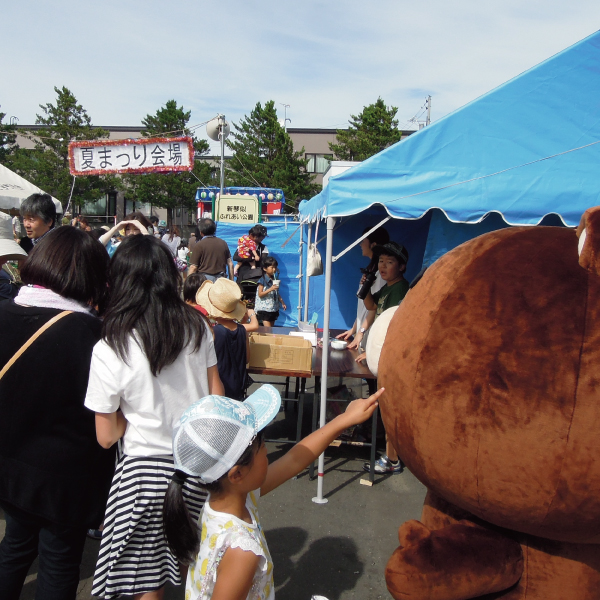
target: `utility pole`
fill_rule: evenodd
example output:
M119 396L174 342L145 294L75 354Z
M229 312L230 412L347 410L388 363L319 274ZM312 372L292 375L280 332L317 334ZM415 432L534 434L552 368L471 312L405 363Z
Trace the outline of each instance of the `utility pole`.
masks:
M287 122L290 122L291 124L291 119L288 119L287 116L287 108L291 107L290 106L290 105L282 103L280 103L283 107L284 105L284 117L283 124L284 130L287 134Z
M426 126L430 125L431 121L431 95L428 95L428 96L426 100L427 113L426 122Z

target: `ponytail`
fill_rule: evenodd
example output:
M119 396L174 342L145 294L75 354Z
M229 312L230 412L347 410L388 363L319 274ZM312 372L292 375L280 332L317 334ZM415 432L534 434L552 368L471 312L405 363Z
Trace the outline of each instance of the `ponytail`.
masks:
M197 524L192 517L183 499L182 487L187 475L180 471L175 471L166 493L163 505L163 521L164 533L169 547L179 562L185 565L192 563L198 555L200 544Z
M163 529L168 546L180 563L188 565L195 561L199 553L200 541L197 523L193 519L184 501L183 494L183 486L188 476L185 472L176 469L171 478L163 504ZM246 466L251 464L255 454L263 442L264 432L260 431L256 436L253 441L244 451L236 463L237 466ZM226 472L218 479L209 483L201 483L205 490L211 494L217 495L222 492L221 481L228 476Z

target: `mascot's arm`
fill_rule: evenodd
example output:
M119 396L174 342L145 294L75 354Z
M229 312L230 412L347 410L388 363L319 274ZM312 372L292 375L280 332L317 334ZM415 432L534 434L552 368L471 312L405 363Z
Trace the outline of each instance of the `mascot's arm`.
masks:
M417 520L405 522L399 529L400 546L394 553L387 564L385 576L388 589L395 600L465 600L485 594L504 590L515 584L523 573L523 557L520 544L498 532L488 530L468 522L456 523L432 532Z

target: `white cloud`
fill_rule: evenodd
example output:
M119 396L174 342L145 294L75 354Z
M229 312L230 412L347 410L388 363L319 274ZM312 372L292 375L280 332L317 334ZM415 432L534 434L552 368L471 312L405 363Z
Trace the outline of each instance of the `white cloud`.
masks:
M356 0L292 3L269 0L185 0L171 4L155 0L111 1L96 3L55 0L51 3L24 1L3 7L4 28L0 62L2 66L0 109L23 124L33 123L40 104L55 101L53 86L68 86L97 125L134 125L172 98L192 112L192 123L202 123L221 111L234 122L250 112L257 101L274 100L283 117L282 103L290 104L291 127L339 127L379 96L399 108L398 117L402 123L418 112L426 95L431 93L434 121L593 32L600 19L600 3L593 0L427 0L417 3L400 0L382 0L369 4Z

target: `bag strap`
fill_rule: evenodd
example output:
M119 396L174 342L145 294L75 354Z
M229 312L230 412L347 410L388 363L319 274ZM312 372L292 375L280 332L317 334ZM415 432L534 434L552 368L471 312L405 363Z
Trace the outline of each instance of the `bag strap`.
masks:
M74 311L64 311L54 316L34 333L21 347L6 364L0 372L0 380L10 368L18 359L33 343L38 337L58 321L69 314L70 314Z

